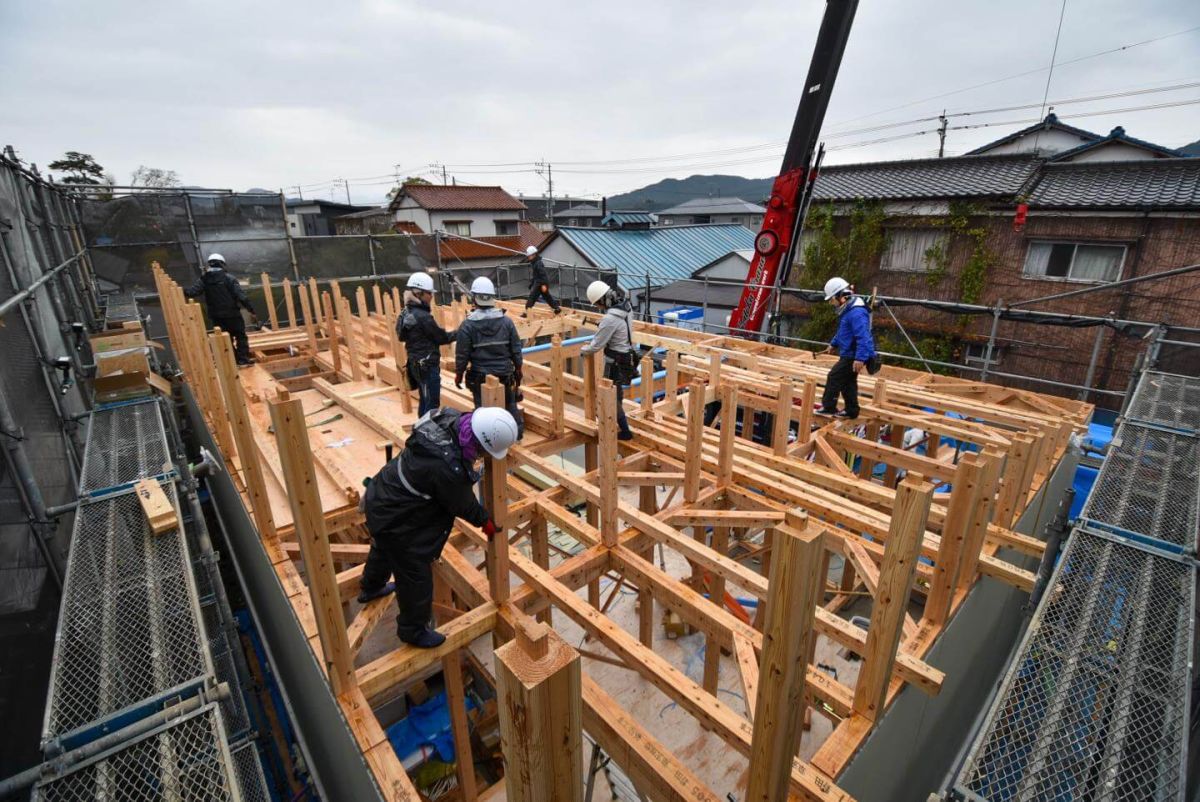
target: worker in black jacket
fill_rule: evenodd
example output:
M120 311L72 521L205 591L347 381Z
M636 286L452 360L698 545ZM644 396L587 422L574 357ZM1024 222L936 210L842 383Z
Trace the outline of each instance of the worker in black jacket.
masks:
M257 318L245 292L238 281L225 270L226 262L220 253L210 255L207 262L208 268L184 293L189 299L203 295L207 313L212 325L231 335L234 341L234 351L237 364L243 366L252 364L245 324L240 311L241 307L250 312L257 323Z
M514 323L505 314L504 310L495 307L496 293L493 282L484 276L474 280L471 286L472 303L476 307L461 324L457 332L455 386L461 389L464 378L471 390L476 408L482 406L482 387L488 376L496 376L504 387L506 408L517 422L519 432L518 439L524 435L523 417L517 404L522 375L522 343Z
M560 303L549 293L550 277L547 269L535 246L531 245L526 248L526 261L531 265L530 290L522 317L528 317L528 312L542 297L550 305L556 315L561 313Z
M368 484L363 502L371 546L360 582L359 602L364 604L394 590L398 606L397 635L402 641L424 649L440 646L446 637L430 628L433 595L432 564L440 556L456 517L481 528L489 538L498 530L471 490L482 474L477 466L485 452L502 459L516 438L518 427L507 411L489 406L466 414L446 407L430 412L417 421L399 457L390 461Z
M406 344L407 356L406 368L410 384L417 388L419 396L418 417L440 406L440 346L453 342L456 332L446 332L433 318L430 307L434 285L431 277L423 272L416 272L408 278L405 296L405 309L397 321L397 337Z

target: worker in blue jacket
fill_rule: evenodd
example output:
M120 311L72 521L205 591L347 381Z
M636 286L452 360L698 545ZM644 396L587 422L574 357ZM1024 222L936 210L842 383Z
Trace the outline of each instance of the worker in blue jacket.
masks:
M828 374L819 414L856 419L859 414L858 391L858 374L870 364L875 371L878 362L871 327L870 310L862 298L854 295L852 286L843 278L834 277L825 284L825 299L834 305L838 314L838 330L823 354L837 350L839 358ZM839 394L844 398L844 409L839 412L837 406Z

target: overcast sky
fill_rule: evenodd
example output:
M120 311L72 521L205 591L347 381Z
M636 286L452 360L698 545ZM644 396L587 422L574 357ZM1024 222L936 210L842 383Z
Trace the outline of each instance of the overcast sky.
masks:
M0 141L42 167L68 149L89 152L123 184L139 164L176 170L185 184L234 189L305 186L305 196L330 196L330 181L348 177L354 202L380 201L392 173L429 176L431 163L444 163L459 180L541 195L547 186L529 164L543 158L554 166L555 194L615 194L667 177L720 173L760 177L776 174L824 5L820 0L720 3L683 0L580 2L299 2L4 0L0 7ZM858 11L825 125L830 163L935 155L938 137L932 134L859 144L937 128L936 120L869 132L856 129L954 112L1033 104L1033 108L951 119L951 126L1037 118L1061 6L1053 0L863 0ZM1190 87L1056 106L1064 120L1103 133L1120 124L1134 135L1174 147L1200 139L1200 104L1084 116L1080 114L1200 100L1200 2L1193 0L1068 0L1048 99L1055 101L1186 84ZM963 152L1028 123L948 132L947 153ZM1074 59L1152 39L1156 41L1069 64ZM946 95L1020 73L1030 74ZM772 142L779 147L736 151Z

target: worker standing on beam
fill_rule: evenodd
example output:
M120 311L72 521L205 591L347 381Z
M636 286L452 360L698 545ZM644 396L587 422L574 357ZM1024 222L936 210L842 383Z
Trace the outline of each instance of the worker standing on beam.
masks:
M430 306L434 288L433 279L425 272L415 272L408 279L404 296L405 307L396 325L398 339L406 344L407 358L406 368L410 382L417 387L419 396L418 416L423 416L427 412L440 407L440 347L453 341L457 333L444 330L433 317Z
M234 342L235 359L239 366L247 366L253 363L250 352L245 322L240 311L242 307L250 313L256 324L258 319L245 291L237 280L226 271L226 260L220 253L213 253L208 257L206 270L184 293L187 298L203 297L207 313L212 325L231 335Z
M873 373L878 370L878 360L871 328L870 310L864 300L854 294L852 286L843 278L835 277L826 282L824 290L825 300L833 304L838 313L838 325L836 334L822 354L837 350L839 359L828 373L821 405L816 412L820 414L856 419L859 413L858 392L858 374L866 367ZM837 406L839 394L844 398L844 409L839 412Z
M551 307L556 315L561 314L561 307L559 303L549 292L550 276L536 246L531 245L526 248L526 260L531 266L530 287L530 292L526 302L525 310L520 317L527 318L529 310L537 303L539 299L544 299Z
M606 358L605 376L614 383L617 401L616 417L619 431L617 439L625 441L634 439L623 408L624 389L638 373L639 357L634 349L630 319L631 309L625 293L620 288L613 288L604 281L597 280L588 285L586 292L589 302L603 310L604 314L592 339L581 347L580 355L587 356L602 351Z
M471 299L475 308L462 323L457 331L455 386L461 389L464 379L471 391L476 409L482 406L482 386L489 375L496 376L504 387L506 408L517 422L519 440L524 434L523 417L518 405L523 363L522 344L514 322L506 316L505 310L496 308L496 292L493 282L484 276L474 279L470 289Z
M517 423L507 411L489 406L467 413L444 407L426 414L417 421L400 456L390 461L369 483L362 501L372 545L360 580L359 602L365 604L394 590L398 606L397 635L404 642L420 648L434 648L445 642L445 636L430 628L433 598L432 563L440 557L456 517L482 529L490 539L497 531L496 526L471 490L480 479L484 452L500 460L517 438Z

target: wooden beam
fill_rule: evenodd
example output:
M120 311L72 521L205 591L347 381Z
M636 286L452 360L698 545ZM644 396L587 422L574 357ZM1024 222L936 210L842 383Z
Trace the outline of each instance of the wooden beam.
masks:
M882 713L900 639L922 536L925 528L934 487L910 474L897 488L897 503L892 518L880 573L880 578L867 636L867 647L854 696L854 712L875 722Z
M685 466L684 498L685 502L694 502L699 494L702 457L701 453L704 409L705 403L703 385L695 381L689 386L687 401L687 432Z
M958 587L958 574L961 567L964 543L971 527L973 512L982 501L981 496L982 463L975 454L963 454L955 471L950 500L945 521L943 526L929 594L925 604L923 620L933 625L940 625L946 623L954 595Z
M800 514L775 531L770 587L763 633L762 670L755 708L746 802L784 802L789 795L791 760L799 750L804 710L804 692L811 640L815 637L813 622L815 609L824 591L824 579L820 574L824 545L821 528L808 526L807 517Z
M758 688L760 676L760 668L759 661L752 642L746 637L735 634L733 636L734 654L739 667L748 719L753 723L754 717L754 712L758 697Z
M536 623L529 627L517 626L516 638L495 651L496 683L502 747L506 766L506 797L512 802L582 802L583 786L581 669L579 654L544 624Z

